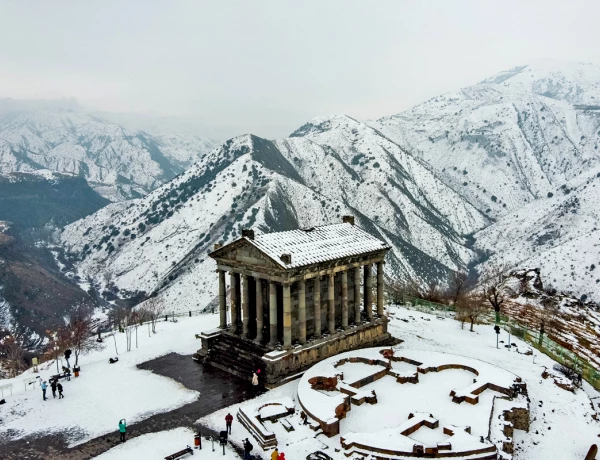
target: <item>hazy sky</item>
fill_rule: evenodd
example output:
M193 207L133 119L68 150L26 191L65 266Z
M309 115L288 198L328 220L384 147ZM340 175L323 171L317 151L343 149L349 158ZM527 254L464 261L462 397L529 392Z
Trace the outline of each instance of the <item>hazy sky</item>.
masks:
M348 0L176 1L127 0L119 1L7 1L0 2L0 97L36 99L75 98L81 103L104 111L140 113L188 118L206 134L220 139L247 132L268 137L283 137L314 116L341 112L361 119L376 118L401 111L438 94L472 84L498 72L540 57L600 63L600 1L588 1L449 1L352 1Z

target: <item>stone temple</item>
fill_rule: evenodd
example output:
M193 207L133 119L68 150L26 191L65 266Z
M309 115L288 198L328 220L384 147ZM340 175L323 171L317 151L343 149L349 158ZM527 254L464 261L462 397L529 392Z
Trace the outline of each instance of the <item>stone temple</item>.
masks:
M285 381L285 377L302 372L316 362L341 352L360 348L390 344L394 340L387 331L387 319L384 315L384 258L390 247L384 242L356 226L352 216L344 216L343 223L316 227L256 235L253 230L243 230L241 238L224 246L216 245L210 256L216 261L219 284L220 328L200 333L202 348L194 355L195 359L250 380L253 371L260 370L266 385L276 385Z

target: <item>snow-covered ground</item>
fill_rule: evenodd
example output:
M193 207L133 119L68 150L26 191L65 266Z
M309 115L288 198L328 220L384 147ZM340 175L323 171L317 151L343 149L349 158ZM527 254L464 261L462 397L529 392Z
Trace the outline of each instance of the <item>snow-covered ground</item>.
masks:
M198 348L199 342L193 334L217 326L218 314L179 319L178 323L162 322L158 324L158 333L149 339L147 329L139 329L139 348L125 353L125 334L117 334L120 361L110 366L107 359L115 354L112 338L107 340L105 350L82 357L82 375L64 383L66 399L42 402L40 387L24 392L22 380L34 376L29 372L14 380L14 396L4 394L8 404L1 406L0 434L9 430L17 430L20 437L36 433L47 435L54 431L73 430L72 441L74 445L102 434L116 431L118 419L125 418L130 423L180 406L195 399L198 394L167 378L135 368L137 364L171 352L190 354ZM510 351L504 348L496 349L495 333L490 325L476 325L474 333L461 329L459 322L393 306L389 330L404 341L398 348L402 354L414 350L423 353L434 351L473 358L501 367L523 378L527 384L531 401L531 428L529 433L515 431L515 460L534 460L551 458L570 459L583 458L592 443L597 443L600 426L591 416L599 410L600 399L589 400L600 395L587 385L574 394L557 387L551 378L542 380L543 367L552 368L554 361L536 352L533 356L518 353L514 347ZM327 438L300 424L299 412L288 418L296 430L288 433L280 423L270 423L267 428L276 434L280 448L288 459L303 459L311 452L322 449L336 460L346 459L340 448L339 436ZM193 443L193 433L186 427L131 439L97 458L103 459L140 458L162 458ZM298 381L293 381L244 404L252 404L287 397L297 400ZM374 420L368 411L383 409L383 401L373 406L366 404L352 410L345 421L347 428L356 432L361 422L357 417L363 411L367 420ZM224 429L224 418L228 411L235 415L240 405L234 405L203 418L199 422L219 431ZM251 436L235 419L230 440L238 447ZM223 457L220 450L213 453L205 442L201 455L208 458L234 458L236 454L231 450ZM453 408L460 412L473 406L448 404L439 407L445 412ZM530 348L514 337L510 339L522 353ZM376 427L382 431L387 424L380 412ZM47 380L55 368L40 369L40 375ZM388 411L395 412L398 402L386 401ZM447 385L460 386L463 382L453 382ZM509 336L502 335L500 339L506 342ZM391 417L388 424L399 423ZM255 454L260 450L254 440ZM435 373L428 377L435 380ZM414 391L418 385L408 388Z
M176 429L139 436L124 443L95 458L101 460L160 459L184 449L188 446L194 448L193 444L195 432L188 428L178 428ZM212 451L212 447L210 442L203 439L202 450L193 450L201 458L217 458L225 460L239 459L239 457L231 447L227 445L224 456L221 446L216 443L214 444L215 452Z
M496 337L491 325L476 326L474 333L461 329L459 323L450 319L439 320L436 316L395 307L391 307L393 316L389 325L390 332L405 341L397 348L408 354L411 350L444 352L474 358L503 368L523 378L527 385L530 399L531 427L529 433L515 430L515 460L533 460L553 458L568 459L584 458L591 444L597 443L600 432L600 423L591 418L599 409L600 400L596 399L593 407L589 398L600 395L588 385L574 394L557 387L551 378L544 380L541 376L544 367L552 368L554 361L535 352L533 356L521 354L530 348L527 344L513 337L510 342L517 344L510 351L504 348L496 349ZM296 430L288 433L280 423L268 424L266 428L276 434L280 448L289 459L304 459L311 452L322 450L336 460L346 459L340 447L339 435L329 439L322 435L315 438L315 433L306 426L302 426L298 409L295 415L287 417ZM261 396L250 404L289 397L297 401L298 381L293 381ZM216 430L223 429L225 415L229 412L235 415L242 403L216 412L198 421ZM365 404L349 412L346 422L353 431L360 421L354 419L363 411L365 421L374 420L368 413L372 411L380 411L381 405ZM241 446L242 439L252 436L235 420L231 440ZM399 402L387 403L389 425L398 423L390 414L397 410ZM450 403L442 408L454 408L459 412L470 409ZM384 414L379 413L377 429L385 428ZM508 335L499 337L507 343ZM368 424L362 430L369 431Z
M138 349L135 345L135 333L132 339L132 351L126 352L126 338L124 332L104 339L105 349L80 357L81 375L66 382L61 379L64 389L64 399L53 399L49 387L47 391L48 401L43 402L41 389L37 383L25 386L24 382L38 376L47 381L56 371L56 362L46 363L40 367L40 372L36 375L30 370L15 379L2 380L1 385L13 383L13 396L4 391L7 404L3 405L0 414L0 435L10 430L16 438L33 434L48 435L54 432L68 432L73 446L103 434L117 430L118 421L124 417L129 425L158 413L169 411L196 400L199 394L168 378L137 368L138 364L169 353L192 354L199 348L201 342L194 337L197 332L217 326L218 315L206 315L180 318L177 323L159 322L156 327L158 332L149 337L147 325L138 329ZM108 364L109 358L118 356L119 360L116 364ZM119 355L115 353L115 339Z

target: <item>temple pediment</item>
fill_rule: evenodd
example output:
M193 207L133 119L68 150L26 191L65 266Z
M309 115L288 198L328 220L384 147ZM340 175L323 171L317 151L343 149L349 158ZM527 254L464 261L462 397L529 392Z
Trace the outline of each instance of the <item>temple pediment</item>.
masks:
M266 268L282 268L282 265L276 263L267 255L262 251L257 248L245 239L241 239L214 251L211 255L218 263L226 265L240 265L240 264Z

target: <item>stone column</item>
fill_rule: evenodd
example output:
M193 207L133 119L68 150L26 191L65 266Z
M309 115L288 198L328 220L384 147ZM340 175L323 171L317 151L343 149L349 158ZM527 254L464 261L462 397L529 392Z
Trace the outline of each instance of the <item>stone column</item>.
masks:
M383 270L384 262L378 262L377 265L377 313L379 317L382 317L384 313L384 268Z
M298 283L298 340L300 344L304 345L306 342L306 298L305 281L301 279Z
M314 335L317 339L321 337L321 301L321 294L320 277L318 274L314 279L313 297L314 309Z
M360 294L361 276L361 268L359 267L354 270L354 321L357 326L361 323L361 298Z
M364 274L365 278L364 289L364 307L369 321L372 321L373 317L372 300L372 264L368 264L364 266Z
M276 285L272 280L269 284L269 310L270 332L270 345L275 346L277 343L277 304Z
M239 303L238 294L239 289L238 284L239 278L239 274L230 271L230 285L231 307L231 325L232 333L236 334L238 331L238 301Z
M341 283L342 287L341 294L341 306L342 316L341 320L342 322L342 326L344 329L348 329L348 297L347 293L348 289L348 285L347 272L343 271L341 274Z
M248 339L249 325L249 292L248 294L249 288L248 284L249 280L247 275L242 275L242 307L243 315L242 319L243 323L243 337Z
M256 342L258 343L262 342L263 338L263 322L264 316L263 307L262 280L259 278L255 278L256 288L256 332Z
M227 328L226 301L226 291L225 272L222 270L217 270L219 279L219 302L220 324L220 328L223 329Z
M335 275L332 273L328 275L328 330L330 334L335 334L335 315L334 292L334 281Z
M283 346L287 349L291 348L292 333L291 328L292 317L291 314L291 301L290 284L287 283L283 285Z

